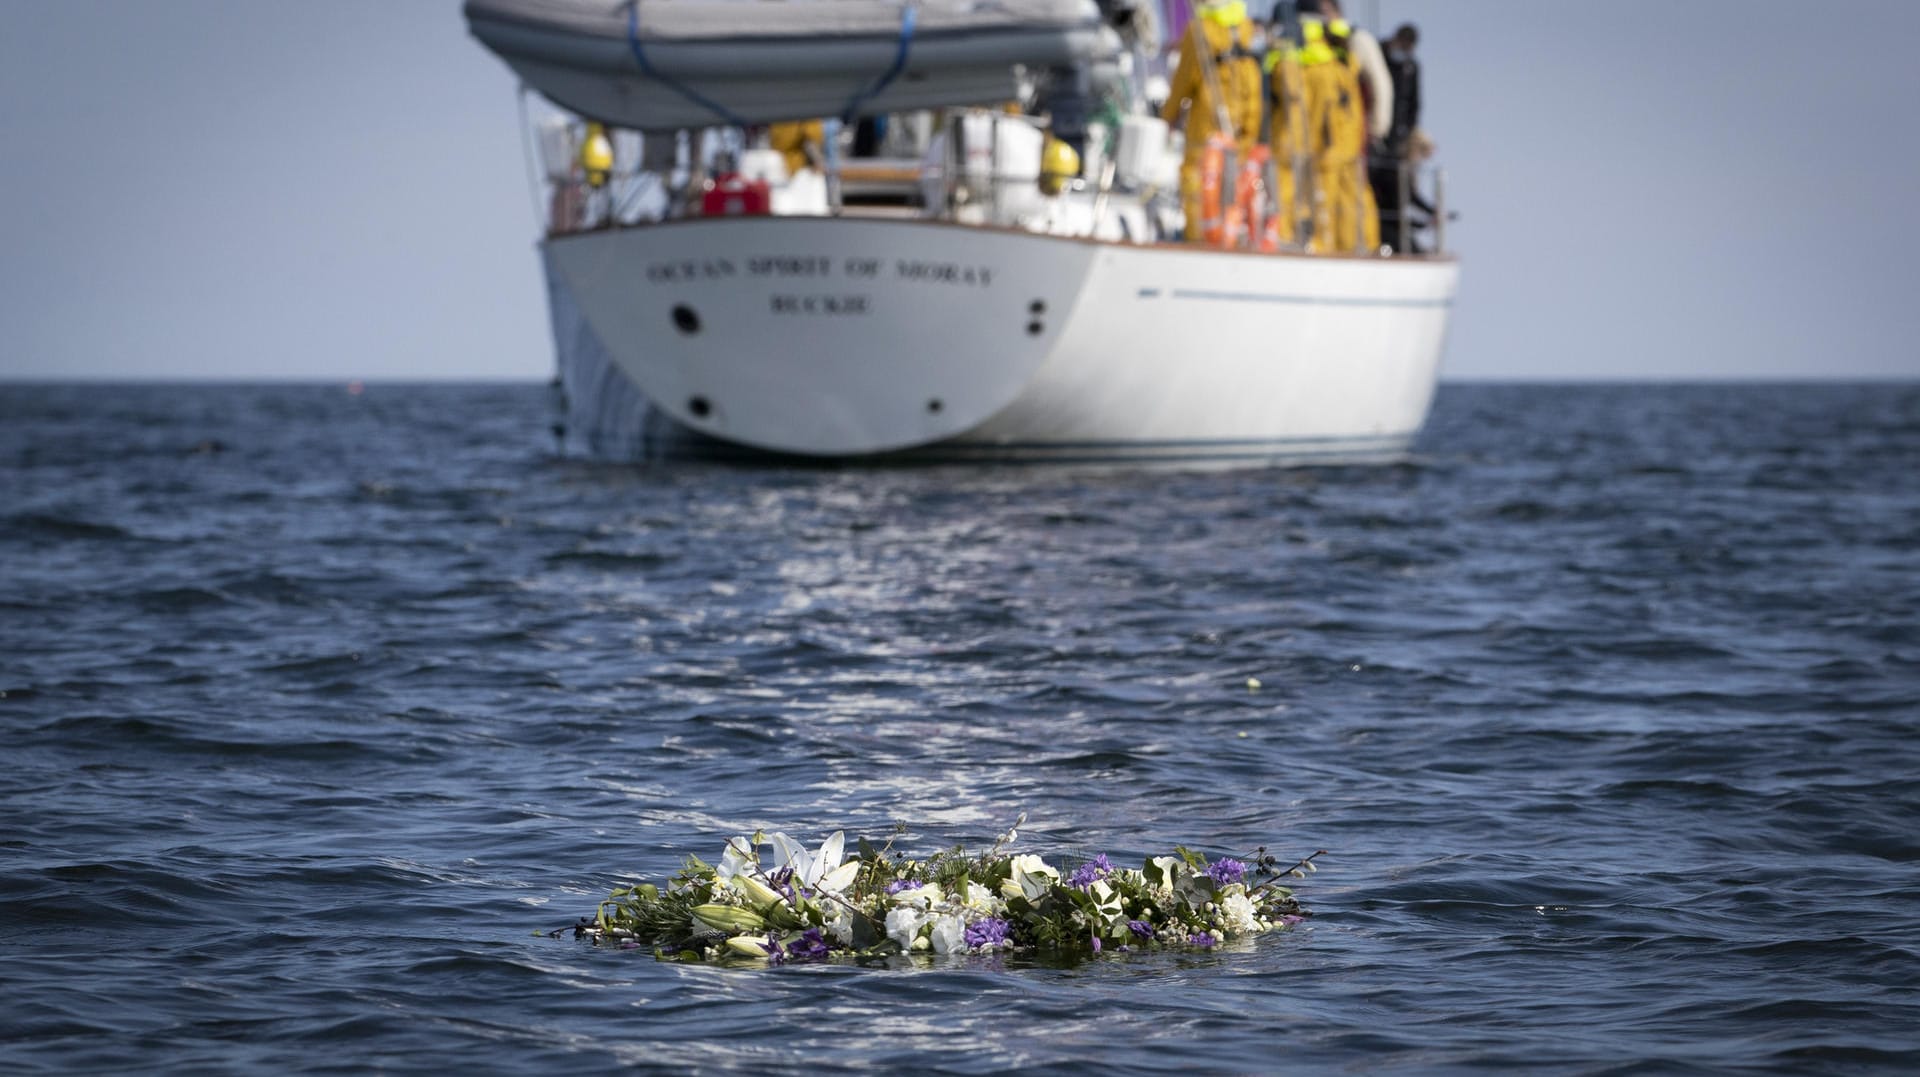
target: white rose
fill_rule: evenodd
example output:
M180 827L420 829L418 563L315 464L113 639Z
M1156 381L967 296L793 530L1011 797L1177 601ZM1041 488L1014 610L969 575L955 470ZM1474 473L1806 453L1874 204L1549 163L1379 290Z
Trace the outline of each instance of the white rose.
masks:
M829 902L826 907L830 910L822 929L835 941L847 946L853 946L854 915L851 909L837 902Z
M890 911L886 919L887 936L898 943L904 948L912 948L921 929L931 917L927 914L912 908L900 907Z
M1235 934L1247 934L1256 933L1260 930L1253 902L1243 893L1234 893L1223 898L1220 904L1226 926Z
M950 914L938 917L933 923L931 933L932 948L939 953L948 954L966 951L965 934L965 923L959 916Z

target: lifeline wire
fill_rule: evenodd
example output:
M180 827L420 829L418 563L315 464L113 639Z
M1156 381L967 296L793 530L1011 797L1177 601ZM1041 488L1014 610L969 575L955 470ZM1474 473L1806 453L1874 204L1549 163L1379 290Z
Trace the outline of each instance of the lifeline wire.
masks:
M639 36L638 11L640 0L631 0L628 4L627 36L630 49L642 74L658 82L690 101L712 112L728 125L745 128L751 125L727 108L691 87L656 70L648 60ZM894 60L890 68L869 86L855 94L843 111L843 122L852 123L860 107L883 91L896 79L906 66L917 21L917 7L910 2L903 5L900 34Z
M639 37L638 16L639 0L631 0L628 4L628 42L632 53L643 75L659 82L690 101L711 111L727 124L744 128L750 125L726 108L689 86L656 71L647 59Z
M518 88L518 103L523 150L527 171L528 189L536 226L544 231L550 225L541 203L540 194L542 186L532 141L531 126L527 105L529 89L523 81Z
M861 106L886 89L905 67L909 54L917 19L917 9L913 2L903 5L900 34L895 58L891 67L870 86L850 99L842 115L843 122L850 124L857 118L856 113Z

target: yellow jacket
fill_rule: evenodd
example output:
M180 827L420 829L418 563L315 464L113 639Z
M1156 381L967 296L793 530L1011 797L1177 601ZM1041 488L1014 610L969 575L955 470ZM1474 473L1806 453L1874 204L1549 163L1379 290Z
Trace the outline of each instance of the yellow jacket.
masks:
M1306 116L1303 71L1297 51L1290 48L1279 48L1269 52L1263 64L1268 80L1269 143L1275 160L1284 168L1289 167L1295 155L1306 152L1305 137Z
M1303 51L1303 98L1305 117L1306 151L1322 164L1356 161L1365 150L1367 142L1367 119L1359 79L1358 65L1349 57L1318 56L1310 49Z
M814 163L806 150L810 144L817 153L824 154L825 138L823 120L814 120L776 123L769 126L769 146L783 154L789 175L794 174Z
M1208 137L1218 129L1216 104L1210 94L1203 66L1205 55L1212 54L1233 138L1243 148L1259 140L1263 90L1260 64L1253 54L1253 26L1242 14L1237 21L1210 17L1204 12L1192 19L1184 36L1162 116L1170 125L1177 122L1181 108L1186 104L1188 116L1184 133L1188 155L1201 153Z

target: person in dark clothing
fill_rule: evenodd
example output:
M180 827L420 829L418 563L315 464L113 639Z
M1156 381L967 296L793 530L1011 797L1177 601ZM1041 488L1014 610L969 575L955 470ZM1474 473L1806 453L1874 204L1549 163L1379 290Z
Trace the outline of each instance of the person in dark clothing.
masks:
M850 156L857 158L873 158L878 156L885 130L885 116L868 116L858 119L855 125L855 131Z
M1050 117L1049 130L1054 137L1070 146L1082 161L1087 159L1086 148L1090 121L1100 105L1093 86L1092 71L1085 61L1048 68L1039 83L1036 110ZM1098 0L1097 6L1105 23L1125 34L1144 0Z
M1419 62L1415 55L1419 35L1416 26L1403 23L1386 44L1385 53L1394 92L1394 103L1391 129L1387 139L1389 151L1403 156L1412 133L1419 126L1421 102L1421 78Z
M1037 110L1050 116L1050 131L1054 137L1072 147L1080 159L1084 160L1093 100L1090 71L1085 63L1048 68L1047 77L1040 83Z
M1385 54L1393 89L1392 123L1387 137L1375 146L1369 160L1369 180L1379 207L1382 242L1397 253L1418 252L1418 245L1412 242L1412 233L1429 222L1416 218L1417 212L1432 212L1408 175L1403 189L1402 172L1413 167L1408 148L1419 123L1421 105L1420 66L1415 54L1419 36L1416 26L1403 23L1386 43ZM1407 202L1403 212L1407 219L1402 228L1403 196Z

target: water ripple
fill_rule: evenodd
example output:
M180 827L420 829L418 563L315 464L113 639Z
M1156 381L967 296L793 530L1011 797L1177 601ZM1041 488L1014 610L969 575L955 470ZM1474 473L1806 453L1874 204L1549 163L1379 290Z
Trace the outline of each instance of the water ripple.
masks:
M1446 387L1417 460L1390 468L1200 474L617 467L542 456L543 394L531 387L1 387L0 644L0 981L0 1065L13 1072L445 1069L999 1073L1333 1071L1401 1073L1906 1072L1916 1066L1912 864L1920 857L1920 627L1920 392L1910 387ZM1112 954L1077 964L1000 957L753 971L685 967L551 937L621 881L667 874L735 832L848 830L917 850L987 842L1024 810L1028 848L1135 859L1182 842L1218 854L1330 852L1300 891L1317 914L1302 930L1209 954Z

